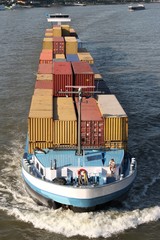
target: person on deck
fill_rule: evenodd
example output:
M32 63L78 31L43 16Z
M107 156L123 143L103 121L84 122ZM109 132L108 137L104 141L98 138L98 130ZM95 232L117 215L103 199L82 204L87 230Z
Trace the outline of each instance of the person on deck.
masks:
M115 172L116 167L116 163L115 163L114 159L111 159L109 163L109 167L110 167L111 174L114 174Z

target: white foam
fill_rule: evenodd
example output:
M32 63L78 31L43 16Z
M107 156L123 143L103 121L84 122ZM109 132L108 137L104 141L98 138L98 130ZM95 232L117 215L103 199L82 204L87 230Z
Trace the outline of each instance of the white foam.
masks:
M57 210L52 210L45 207L39 206L28 196L24 189L23 182L21 176L20 162L23 154L23 152L14 151L15 149L19 149L20 145L17 141L11 150L11 155L5 155L3 160L7 159L5 169L6 170L2 169L3 175L2 179L0 182L0 209L6 211L7 214L14 216L18 219L22 221L32 223L35 228L44 229L50 232L52 232L65 235L65 236L70 237L78 235L85 236L90 238L94 238L101 237L107 238L115 234L121 233L128 229L135 228L139 225L153 221L156 221L160 219L160 207L156 206L151 208L145 208L141 210L138 209L134 210L130 210L126 209L122 210L112 209L105 211L94 212L84 213L75 213L70 210L59 209ZM153 179L144 189L142 194L146 194L150 186L156 182L156 179ZM10 179L12 179L14 183L9 183Z

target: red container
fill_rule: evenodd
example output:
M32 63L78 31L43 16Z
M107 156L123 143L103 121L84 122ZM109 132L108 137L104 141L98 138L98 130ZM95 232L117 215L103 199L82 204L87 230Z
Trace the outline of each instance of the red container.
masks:
M49 64L39 64L38 70L38 74L52 74L53 72L53 64L51 63Z
M39 63L46 64L54 62L53 61L52 51L48 52L44 51L42 51L40 55L39 62Z
M72 88L66 88L66 86L72 86L73 84L73 76L72 72L71 63L69 62L54 62L53 67L53 95L56 96L64 96L69 95L67 96L72 96L72 94L62 94L58 92L60 91L72 91Z
M64 38L62 37L53 37L53 53L56 54L64 54Z
M92 146L99 147L103 145L104 145L104 122L100 112L99 108L95 99L93 98L85 99L87 98L82 98L81 109L81 144L84 146ZM79 106L78 102L78 98L76 98L76 102L77 112L78 110L78 106Z
M74 85L77 86L94 86L94 73L89 63L85 62L72 62L72 66L74 75ZM92 94L88 92L93 92L94 90L94 88L87 87L89 88L83 88L83 95L86 96L90 95Z
M42 80L38 81L38 79L35 84L35 89L52 89L53 87L53 81L52 81L46 80L48 81Z

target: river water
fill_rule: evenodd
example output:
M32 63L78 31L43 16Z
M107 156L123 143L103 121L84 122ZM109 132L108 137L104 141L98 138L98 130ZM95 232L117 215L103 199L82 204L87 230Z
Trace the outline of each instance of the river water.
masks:
M0 240L13 240L17 239L30 240L36 239L51 240L82 239L95 238L99 240L105 238L112 240L130 240L135 239L156 240L160 238L160 160L159 156L160 150L160 41L160 4L148 4L145 11L129 12L127 5L121 5L74 7L65 7L22 9L0 12ZM138 173L137 178L127 199L119 206L113 206L100 211L87 213L74 213L69 210L50 210L44 207L37 206L28 196L24 190L21 175L21 163L27 128L27 118L34 86L40 51L45 30L48 26L45 16L47 12L57 13L55 12L68 13L72 19L72 25L79 34L80 39L84 42L84 46L90 51L95 60L97 66L107 83L112 93L116 95L129 117L129 150L136 158L138 162Z

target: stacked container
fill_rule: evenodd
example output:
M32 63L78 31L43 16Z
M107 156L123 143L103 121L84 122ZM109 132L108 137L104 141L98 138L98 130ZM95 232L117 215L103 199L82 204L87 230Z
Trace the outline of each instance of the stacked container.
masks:
M77 54L78 50L78 43L76 38L74 37L69 37L71 36L67 37L64 37L65 41L65 54Z
M52 50L43 50L40 55L39 62L40 63L46 64L54 62L53 61L53 54Z
M45 49L49 50L53 50L53 41L52 37L47 37L43 39L43 44L42 48Z
M51 63L49 64L39 64L37 78L37 80L41 81L39 80L52 81L53 79L53 64Z
M88 95L90 96L91 94L89 93L94 91L94 74L94 73L89 63L85 62L72 62L72 65L74 77L74 85L77 86L88 86L88 87L83 89L84 93L84 96ZM89 87L92 86L93 86L93 87Z
M68 148L77 146L77 122L79 111L79 104L77 95L70 93L73 89L71 86L82 87L81 120L80 126L81 138L81 145L85 148L127 148L128 132L128 118L120 104L114 95L108 94L110 92L104 81L102 81L102 76L90 64L94 63L92 56L84 49L82 49L82 43L77 37L76 31L67 25L55 26L51 29L46 30L45 37L43 41L43 49L40 55L38 70L34 93L31 104L28 120L29 152L32 153L35 147L44 148L51 148L53 147ZM103 92L98 95L92 93L94 90ZM96 96L97 100L91 97L91 95ZM89 99L83 96L89 96Z
M53 111L52 96L41 95L37 94L38 95L33 95L29 114L28 123L28 127L29 147L29 151L32 152L35 147L45 148L50 147L53 145L53 128L52 130L53 124L53 118L52 120L53 115Z
M53 81L51 80L37 80L35 84L35 89L53 89Z
M55 59L59 59L63 61L64 59L65 61L65 55L63 54L55 54Z
M71 64L70 62L54 62L53 67L53 95L56 96L71 96L72 94L63 93L63 94L58 92L61 91L72 91L72 88L65 86L72 86L73 84L73 75L72 71Z
M102 116L103 114L104 122L104 134L105 146L111 148L120 148L124 147L125 148L127 147L128 135L128 118L122 107L119 102L115 96L116 95L98 95L98 103Z
M50 33L50 31L46 31L45 33L45 37L48 38L49 37L53 37L52 29Z
M93 58L89 52L79 52L78 55L79 60L81 61L88 62L90 64L94 64L94 62Z
M54 37L61 37L62 35L62 30L61 26L57 25L54 25L52 31Z
M102 116L98 107L97 102L94 98L82 98L81 109L81 142L82 146L90 146L99 147L104 145L104 122ZM78 98L75 99L76 103L77 112L79 111L79 107Z
M62 37L54 37L52 38L53 42L53 54L64 54L64 50L65 52L64 47L64 38Z
M35 87L34 94L34 95L45 96L52 96L53 95L52 90L53 89L48 89L40 88L42 89L36 88Z
M74 105L73 100L72 98L54 97L54 104L53 127L54 141L54 145L63 145L70 146L77 145L77 120Z

